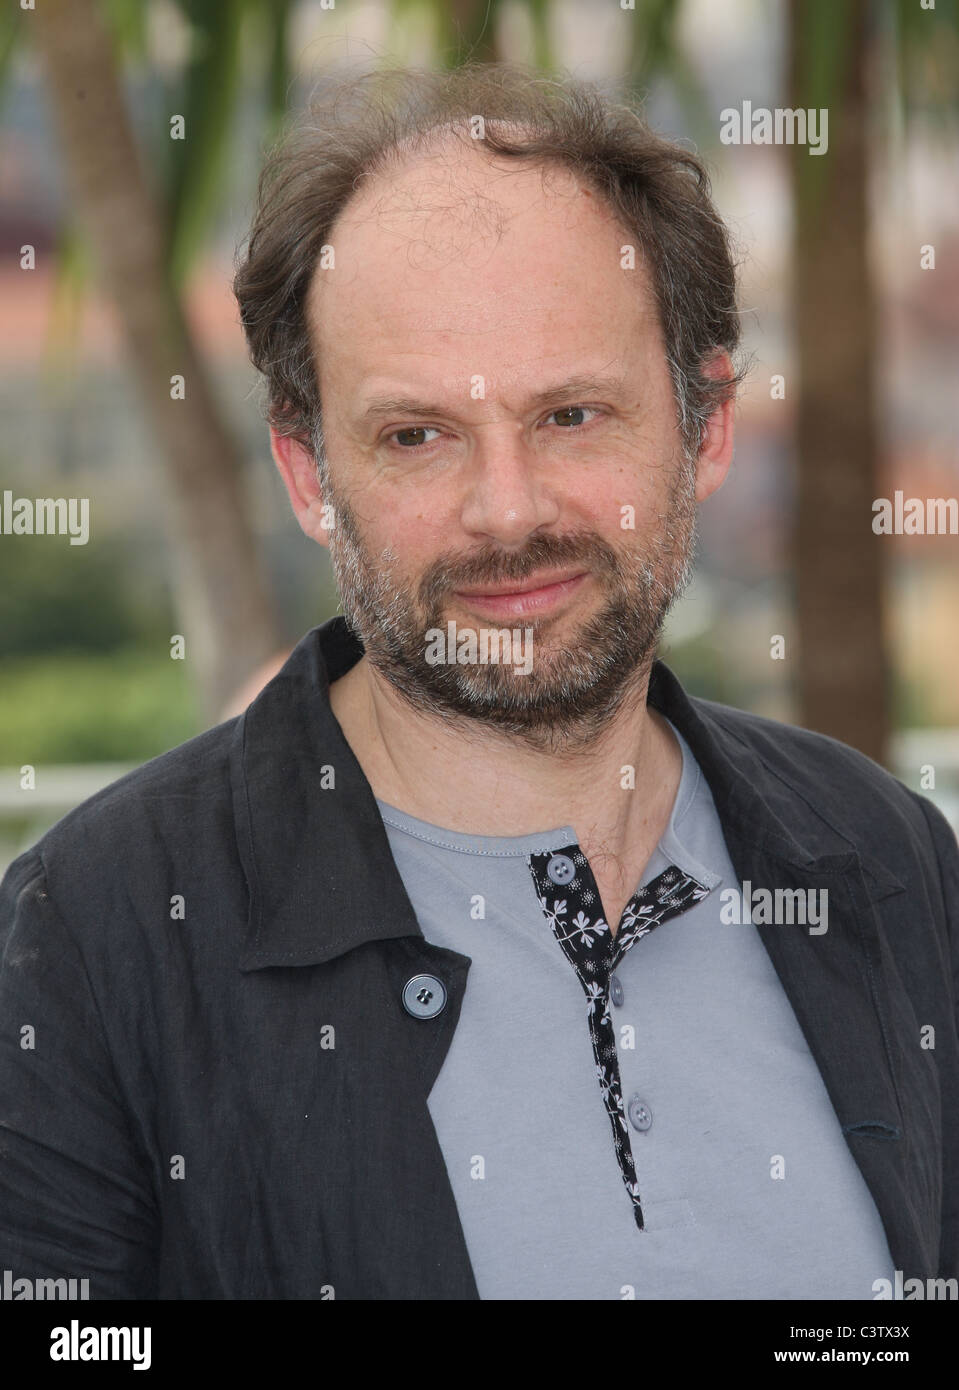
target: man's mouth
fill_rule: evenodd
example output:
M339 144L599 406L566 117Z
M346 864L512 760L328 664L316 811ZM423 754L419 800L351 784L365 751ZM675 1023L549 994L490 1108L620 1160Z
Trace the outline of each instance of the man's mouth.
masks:
M557 607L587 579L587 572L571 570L565 573L547 572L520 580L475 586L454 590L455 597L466 601L468 606L493 617L518 617L548 612Z

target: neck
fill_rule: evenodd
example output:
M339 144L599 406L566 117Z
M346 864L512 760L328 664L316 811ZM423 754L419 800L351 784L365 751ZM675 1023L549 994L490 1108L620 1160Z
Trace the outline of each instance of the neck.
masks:
M628 877L636 857L644 864L669 817L683 764L680 749L665 720L647 707L649 670L600 733L589 743L574 750L541 751L478 722L456 721L415 711L364 658L330 687L331 707L376 797L410 815L456 832L502 836L530 834L570 824L586 854L622 862Z

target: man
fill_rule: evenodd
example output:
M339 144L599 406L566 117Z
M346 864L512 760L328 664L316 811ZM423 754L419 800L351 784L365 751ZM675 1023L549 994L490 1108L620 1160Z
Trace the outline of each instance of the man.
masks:
M721 485L731 463L739 335L730 249L699 162L584 85L537 82L518 69L475 66L444 77L402 73L327 92L272 157L236 290L254 361L267 373L272 450L303 531L330 551L345 613L310 633L246 712L140 769L68 816L10 869L3 888L0 1262L25 1277L89 1277L93 1298L869 1299L899 1279L954 1280L959 1270L956 1182L959 1069L953 987L959 853L944 817L862 755L831 740L690 697L654 654L666 612L690 576L696 506Z

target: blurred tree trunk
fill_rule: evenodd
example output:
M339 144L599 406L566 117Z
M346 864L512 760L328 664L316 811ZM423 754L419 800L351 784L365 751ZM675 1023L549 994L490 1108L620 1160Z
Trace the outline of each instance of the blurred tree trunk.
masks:
M244 679L282 644L278 623L258 562L243 492L240 455L217 407L210 383L167 271L162 213L145 176L122 89L112 38L94 0L43 0L33 18L64 162L64 169L125 338L131 369L139 386L165 467L172 500L174 579L181 627L187 639L186 657L196 679L206 717L214 720ZM171 399L171 377L184 377L185 398Z
M798 504L794 556L798 590L800 722L852 745L881 762L886 757L889 675L883 624L883 538L872 534L872 501L881 494L881 465L875 399L877 312L868 254L868 107L867 90L868 26L865 0L850 0L846 14L849 26L829 108L827 154L811 155L802 144L789 148L795 213L794 267L799 369L798 418ZM821 50L836 14L832 0L790 0L791 107L819 107L820 71L830 56ZM841 42L833 22L832 42Z

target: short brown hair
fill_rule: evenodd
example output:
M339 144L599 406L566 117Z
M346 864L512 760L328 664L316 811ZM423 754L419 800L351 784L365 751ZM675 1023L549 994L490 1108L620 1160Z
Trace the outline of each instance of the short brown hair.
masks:
M482 145L496 155L569 168L603 197L648 259L684 445L698 453L706 420L746 376L735 357L741 339L735 273L728 230L712 204L707 168L695 154L653 132L632 105L610 101L598 88L566 74L553 78L519 64L470 62L446 72L393 67L324 80L292 126L270 151L259 182L257 204L246 251L233 283L253 364L267 377L267 419L274 428L311 448L322 439L321 407L306 312L307 294L321 247L362 178L383 169L401 146L425 143L439 126L467 129L479 114L486 124ZM705 377L701 366L718 347L731 353L734 374L720 379ZM521 132L496 129L497 122L522 125Z

